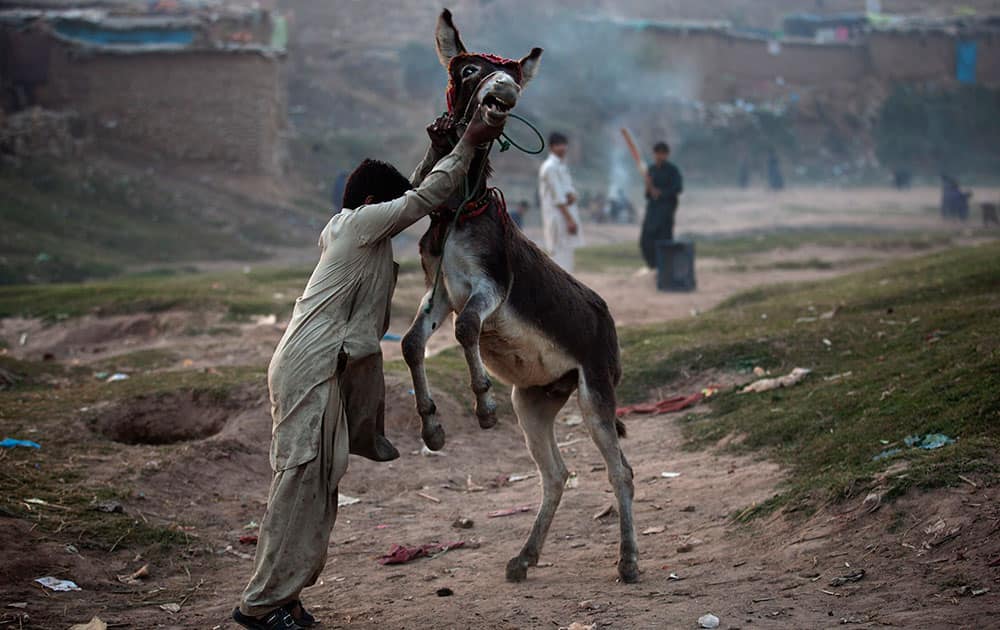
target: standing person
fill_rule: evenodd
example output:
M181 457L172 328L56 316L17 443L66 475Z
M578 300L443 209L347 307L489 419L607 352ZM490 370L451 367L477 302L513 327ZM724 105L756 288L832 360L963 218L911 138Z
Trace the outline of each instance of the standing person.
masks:
M583 240L577 203L577 196L568 167L565 160L568 149L568 139L563 133L553 132L549 139L550 154L540 167L539 174L539 193L545 248L553 260L566 271L572 273L574 265L574 250L583 245Z
M780 166L780 162L776 152L773 148L768 150L767 163L767 167L769 186L772 191L781 191L784 187L784 181Z
M640 248L648 269L656 269L656 242L664 240L673 240L673 233L675 216L678 205L678 197L683 191L683 180L680 170L669 160L670 150L668 143L660 141L654 145L654 163L649 166L646 181L646 190L647 206L640 238Z
M298 630L316 623L300 602L301 589L314 584L325 565L330 534L337 516L338 486L352 452L380 462L397 458L398 452L384 435L384 386L380 340L387 327L397 267L393 260L391 238L436 208L461 187L476 147L497 138L503 127L489 127L477 113L454 149L446 156L451 119L443 116L428 128L432 145L411 178L413 183L388 164L366 159L347 179L343 200L344 209L331 219L320 235L321 257L301 297L296 300L292 318L271 360L268 377L273 422L270 461L273 473L267 508L261 523L252 576L232 617L241 626L254 630Z

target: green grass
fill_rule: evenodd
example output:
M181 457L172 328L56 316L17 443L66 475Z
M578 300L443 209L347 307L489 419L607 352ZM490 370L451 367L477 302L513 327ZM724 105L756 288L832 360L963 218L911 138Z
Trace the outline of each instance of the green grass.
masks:
M887 491L891 497L913 487L929 487L959 483L958 475L972 475L994 484L1000 469L1000 244L953 250L821 283L767 287L739 295L699 318L621 331L625 375L619 393L623 403L646 399L655 388L669 385L682 372L717 370L744 372L754 363L780 374L799 366L815 370L802 385L760 394L723 393L712 403L708 414L692 414L685 419L685 432L692 448L705 448L730 435L738 435L733 450L763 453L786 466L791 476L781 495L764 507L816 506L819 502L854 496L870 488L875 474L902 458L910 463L905 475L894 477ZM956 444L931 452L907 449L897 457L875 462L872 457L911 434L942 432L959 440ZM813 317L837 308L834 318L796 324L799 317ZM847 372L849 377L828 381L823 378Z
M694 240L698 257L731 258L763 253L781 249L794 250L804 245L817 245L831 247L856 247L872 249L903 249L924 250L949 244L952 237L942 233L884 230L869 228L844 226L840 227L820 227L749 233L736 236L681 235L683 240ZM636 269L644 265L636 243L625 242L581 248L576 253L576 266L585 271L602 271L610 269ZM803 261L791 261L771 267L781 269L799 269L803 268L826 269L833 264L815 259Z

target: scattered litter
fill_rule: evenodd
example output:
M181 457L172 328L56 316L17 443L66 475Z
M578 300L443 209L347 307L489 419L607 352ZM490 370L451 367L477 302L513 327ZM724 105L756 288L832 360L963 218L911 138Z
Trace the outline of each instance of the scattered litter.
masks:
M26 603L28 602L15 602L7 604L9 605L6 606L10 608L22 609L26 609L28 604Z
M823 344L829 348L832 346L832 342L828 339L827 338L823 338L822 341Z
M890 448L883 451L872 457L872 461L877 461L891 457L892 457L901 453L903 449L897 448Z
M7 448L23 447L28 448L40 449L41 445L33 441L17 439L7 437L0 441L0 447Z
M672 572L668 575L668 580L677 581L679 581L684 579L676 574L676 573Z
M954 443L956 440L944 434L937 433L933 434L927 434L922 436L916 435L908 436L904 438L904 442L907 446L920 448L926 450L933 450Z
M526 505L517 507L492 511L487 514L488 518L493 518L509 516L532 511L535 507Z
M277 321L277 317L274 313L269 315L260 315L255 317L253 321L254 325L259 326L271 326L276 325Z
M382 341L391 341L393 342L402 340L402 337L399 335L387 332L382 336Z
M106 380L106 382L113 382L122 381L126 380L130 378L128 374L122 373L114 373L109 376Z
M829 311L823 313L819 315L819 319L826 320L834 318L839 310L839 307L835 307L835 308Z
M755 366L753 369L753 374L758 377L762 377L766 375L766 371L763 367L759 366Z
M140 584L142 580L149 577L150 572L147 564L141 567L130 575L118 575L117 578L121 583L131 585Z
M649 535L661 533L665 531L665 526L653 526L647 528L641 532L643 536L644 535Z
M579 478L576 472L572 472L565 482L565 488L570 489L574 489L578 488L579 484Z
M680 411L700 402L702 399L707 397L704 391L709 391L713 394L717 391L713 388L709 388L705 390L686 396L677 396L650 403L644 403L626 406L616 409L616 416L621 417L634 413L639 414L662 414Z
M422 557L432 557L456 548L460 548L465 545L465 541L459 541L455 542L442 544L427 544L417 547L408 547L397 544L393 544L388 553L380 557L378 561L381 565L403 564Z
M84 624L75 624L70 626L69 630L107 630L108 627L106 623L95 615L90 621Z
M533 478L538 475L535 473L526 473L524 474L512 474L508 475L506 479L508 483L513 483Z
M105 380L109 375L109 373L105 371L101 371L94 373L94 378L98 380Z
M416 495L426 500L436 503L441 503L441 500L438 498L423 492L417 491Z
M425 457L447 457L446 453L442 451L434 451L430 449L424 444L419 451L412 453L414 454L418 454Z
M25 346L30 335L26 332L24 332L20 335L19 340L19 345L21 346Z
M170 613L178 613L181 609L181 605L178 603L166 603L159 606L161 609Z
M97 511L108 513L124 513L124 508L120 502L112 500L98 502L93 508Z
M816 317L800 317L795 320L795 324L816 322L818 318Z
M583 423L583 418L578 414L573 414L566 417L562 420L562 424L566 426L575 426L579 425Z
M836 374L830 376L824 377L824 381L832 382L833 381L837 381L851 376L853 371L847 371L842 373Z
M702 616L698 618L699 628L712 629L719 627L720 621L718 617L714 615L709 613Z
M610 504L604 508L593 515L593 520L598 520L607 516L613 515L616 511L615 506Z
M33 580L36 582L53 591L59 592L78 591L82 590L74 581L58 579L50 576L46 576Z
M858 569L848 574L841 576L839 576L830 581L829 585L833 587L838 587L842 585L859 581L864 577L866 573L864 569Z
M758 393L769 391L783 387L789 387L800 383L812 371L805 368L795 367L792 372L782 377L761 379L746 386L739 393L747 393L751 392Z
M454 594L453 590L447 587L443 587L436 590L435 593L438 597L448 597Z
M355 497L353 497L340 493L338 495L338 507L342 507L359 503L362 499Z
M452 528L463 529L469 529L474 526L474 522L471 518L465 517L458 517L452 524Z
M239 544L250 545L256 545L258 541L258 536L255 534L246 534L240 536L238 540Z
M231 546L233 545L227 545L222 551L222 553L229 553L235 556L245 560L253 560L253 556L249 554L242 552L238 551Z
M245 530L255 530L259 528L259 523L255 520L251 520L242 528ZM342 496L344 495L339 495Z
M964 586L959 589L958 594L961 596L972 596L974 597L983 595L989 592L991 590L986 587L980 587Z
M663 478L676 478L682 475L681 474L680 472L662 472L660 476Z

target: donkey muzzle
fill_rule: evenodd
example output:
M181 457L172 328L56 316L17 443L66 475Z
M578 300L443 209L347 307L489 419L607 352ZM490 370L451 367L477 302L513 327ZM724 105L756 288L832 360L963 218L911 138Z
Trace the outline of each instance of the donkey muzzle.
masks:
M520 87L508 73L498 71L489 75L483 79L477 91L476 98L482 109L483 117L486 123L492 126L499 126L503 125L510 111L516 106L520 93Z

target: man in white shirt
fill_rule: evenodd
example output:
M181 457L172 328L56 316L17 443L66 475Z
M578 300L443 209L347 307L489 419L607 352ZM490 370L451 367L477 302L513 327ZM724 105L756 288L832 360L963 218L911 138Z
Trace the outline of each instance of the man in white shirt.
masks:
M568 138L561 133L553 132L549 139L550 154L539 169L539 191L545 248L553 260L566 271L572 273L574 266L574 250L583 245L583 237L581 232L579 211L576 203L577 197L565 159L568 148Z

